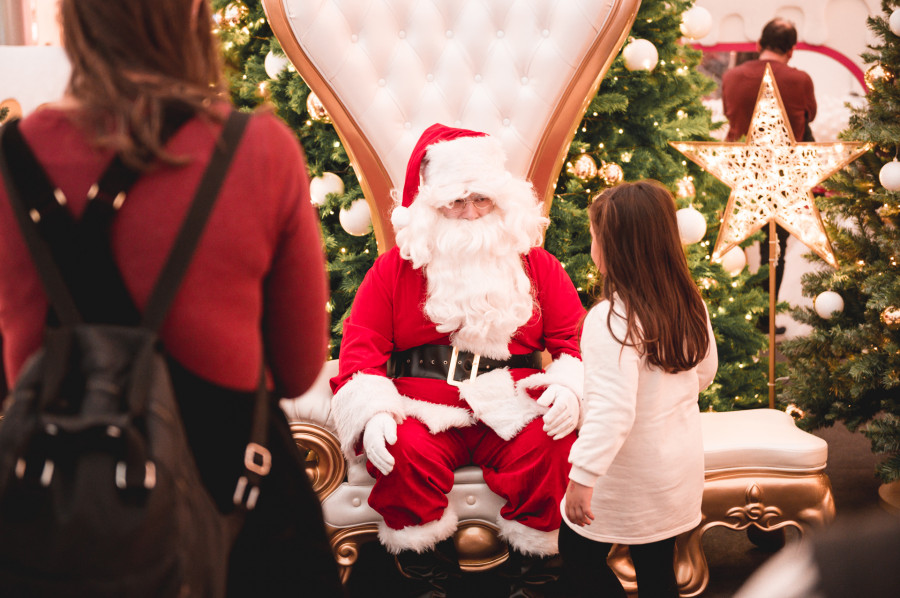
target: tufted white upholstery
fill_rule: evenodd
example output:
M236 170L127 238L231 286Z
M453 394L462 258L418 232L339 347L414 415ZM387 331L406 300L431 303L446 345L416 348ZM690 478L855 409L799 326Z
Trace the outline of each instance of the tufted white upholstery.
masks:
M735 412L702 413L701 418L706 472L737 470L749 468L783 471L802 471L807 472L824 470L827 459L827 444L824 440L797 428L791 416L783 411L772 409L755 409Z
M390 210L390 189L401 191L407 160L421 132L435 122L483 131L497 137L506 149L510 171L533 179L541 196L549 199L576 125L630 28L640 0L311 0L263 0L269 20L287 55L327 108L354 163L375 218L375 230L382 250L393 245L393 232L381 226Z

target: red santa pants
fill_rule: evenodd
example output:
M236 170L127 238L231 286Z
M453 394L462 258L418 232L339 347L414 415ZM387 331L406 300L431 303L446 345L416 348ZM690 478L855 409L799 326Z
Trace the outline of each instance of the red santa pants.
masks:
M414 418L407 418L398 428L398 441L387 447L396 460L391 474L384 475L369 463L366 470L377 480L367 502L382 516L388 527L395 529L424 524L441 519L448 502L447 494L452 488L455 469L470 464L481 465L487 487L507 501L500 511L502 517L541 531L551 531L559 528L561 521L559 505L565 493L569 473L568 453L576 437L574 433L558 441L552 440L543 430L543 418L531 422L513 440L503 440L483 423L431 434L426 426Z

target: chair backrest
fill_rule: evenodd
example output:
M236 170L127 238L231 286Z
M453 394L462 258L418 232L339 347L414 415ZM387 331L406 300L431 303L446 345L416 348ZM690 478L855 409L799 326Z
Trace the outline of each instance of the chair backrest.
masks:
M548 209L560 170L577 127L602 78L626 38L641 0L262 0L271 26L291 62L326 108L349 155L371 209L380 252L395 245L389 217L392 206L391 189L401 193L408 157L421 132L433 123L479 130L497 137L506 149L509 171L530 179Z

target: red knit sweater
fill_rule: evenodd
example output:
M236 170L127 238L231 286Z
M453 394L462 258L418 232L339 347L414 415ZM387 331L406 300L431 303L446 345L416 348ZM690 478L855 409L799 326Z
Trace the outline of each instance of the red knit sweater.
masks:
M289 395L298 395L311 385L327 354L327 290L317 214L310 203L303 152L289 130L271 114L258 114L250 121L192 262L161 331L162 341L171 355L193 373L217 384L239 390L255 389L263 344L259 329L264 331L266 356L279 383ZM139 309L143 308L195 191L221 127L195 118L178 131L167 145L172 154L191 157L187 166L164 167L144 175L133 187L114 222L110 242L122 276ZM47 308L46 297L11 210L4 185L0 184L0 319L6 372L11 386L27 357L40 346ZM93 149L80 129L60 110L48 108L35 112L22 122L21 131L52 181L66 194L69 208L77 219L86 205L86 193L108 165L111 154Z

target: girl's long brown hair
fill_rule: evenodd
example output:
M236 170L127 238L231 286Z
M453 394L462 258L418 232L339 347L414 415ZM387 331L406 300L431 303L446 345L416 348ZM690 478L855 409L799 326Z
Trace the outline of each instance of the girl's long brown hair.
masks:
M61 0L60 8L63 44L72 68L66 92L80 104L75 117L98 146L119 152L130 166L143 170L159 159L172 163L180 161L165 152L160 136L165 109L173 106L219 120L212 108L213 100L223 97L222 65L215 38L208 0Z
M707 354L709 347L706 309L697 287L690 274L678 234L674 198L659 182L646 180L633 183L624 183L604 191L596 197L589 208L590 220L606 271L603 282L602 298L611 301L610 318L618 302L622 304L627 326L625 339L617 339L625 345L637 347L651 364L671 373L688 370L697 365Z

